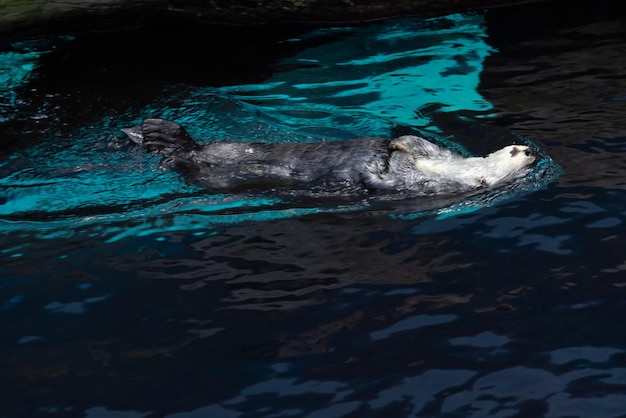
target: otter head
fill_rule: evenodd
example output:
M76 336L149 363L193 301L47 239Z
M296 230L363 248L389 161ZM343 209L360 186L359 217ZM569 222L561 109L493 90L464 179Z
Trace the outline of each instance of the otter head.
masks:
M529 166L535 161L536 157L533 149L528 146L522 145L511 145L503 148L490 154L485 157L488 163L489 170L489 174L485 180L487 184L492 185L516 178L525 174Z
M509 163L520 168L526 167L535 161L535 153L529 146L521 145L511 145L503 148L488 155L488 158L493 158L506 160L509 159Z

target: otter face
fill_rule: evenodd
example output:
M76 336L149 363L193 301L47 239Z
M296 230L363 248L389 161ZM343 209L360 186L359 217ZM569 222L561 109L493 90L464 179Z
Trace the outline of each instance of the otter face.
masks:
M535 161L535 155L533 151L530 147L523 145L511 145L504 148L491 154L490 156L498 156L498 158L505 158L507 154L511 161L512 165L521 168L525 167L531 164ZM502 157L498 155L502 153Z
M487 184L492 185L518 177L524 174L526 170L536 159L535 154L530 147L523 145L510 145L488 155L485 159L487 163L485 167L489 167L489 173L484 180Z

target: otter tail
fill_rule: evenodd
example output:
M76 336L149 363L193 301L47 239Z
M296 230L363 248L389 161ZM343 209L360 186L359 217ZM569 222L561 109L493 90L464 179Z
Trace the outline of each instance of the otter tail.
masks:
M199 149L200 147L190 136L182 126L174 122L162 119L145 119L141 125L128 128L121 129L129 138L133 142L145 147L150 151L173 150L179 150L190 151Z

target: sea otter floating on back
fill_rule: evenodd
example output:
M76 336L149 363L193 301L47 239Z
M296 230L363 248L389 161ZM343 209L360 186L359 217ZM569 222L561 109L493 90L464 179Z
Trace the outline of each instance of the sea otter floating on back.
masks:
M145 119L140 126L121 129L132 141L167 157L165 161L172 164L186 175L192 182L208 189L221 190L227 189L246 190L271 189L316 190L352 193L360 191L409 192L413 195L428 196L487 190L521 177L527 173L535 159L534 151L526 145L509 145L484 157L464 157L416 136L402 136L396 139L362 138L351 140L314 143L280 143L276 144L217 141L202 145L196 143L180 124L162 119Z

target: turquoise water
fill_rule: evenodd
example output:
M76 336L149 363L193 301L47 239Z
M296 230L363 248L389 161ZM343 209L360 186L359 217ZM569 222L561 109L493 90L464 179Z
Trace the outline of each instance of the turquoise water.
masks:
M480 14L458 15L417 22L413 19L397 20L356 28L327 28L306 33L281 41L293 48L299 44L329 37L337 38L315 47L299 48L299 52L275 64L288 70L278 71L260 83L217 87L181 84L160 85L163 94L138 110L103 111L102 119L62 134L54 132L55 126L46 131L40 143L10 154L0 167L4 203L0 207L0 229L50 238L71 237L78 228L84 233L115 240L128 236L147 235L165 231L202 229L213 224L281 218L321 212L371 210L371 201L356 200L339 205L277 196L241 196L217 194L187 185L176 173L164 172L157 159L130 150L118 129L137 123L141 117L157 116L177 121L187 127L193 137L203 141L225 139L267 142L304 142L346 139L371 136L389 137L400 127L410 128L466 155L471 155L463 141L448 135L432 121L432 113L472 112L479 117L488 117L492 106L476 91L484 59L495 50L485 42L484 18ZM401 214L413 217L438 211L449 213L485 206L520 192L541 188L557 177L561 169L543 152L542 159L533 173L525 181L471 200L414 202L414 212ZM50 41L36 51L31 43L14 45L15 51L4 52L6 96L19 96L18 90L36 75L37 55L50 55L58 43L69 49L76 39L65 37ZM473 138L482 148L492 151L508 144L505 138ZM538 145L510 133L510 141Z
M432 18L403 18L349 27L319 28L231 28L183 27L72 34L3 44L0 53L0 345L0 417L464 417L626 417L626 340L623 335L626 236L625 139L624 17L610 1L544 3ZM159 158L132 147L119 129L155 115L179 121L201 142L223 139L272 142L339 141L362 136L419 133L467 155L480 155L512 142L530 143L540 151L541 161L526 180L470 199L343 198L321 200L289 193L232 194L198 189L164 167Z

